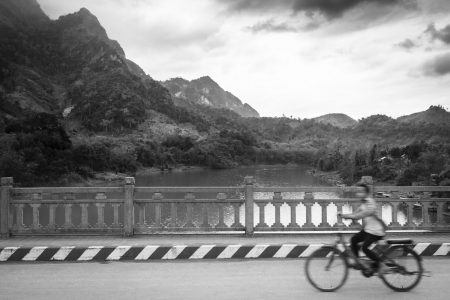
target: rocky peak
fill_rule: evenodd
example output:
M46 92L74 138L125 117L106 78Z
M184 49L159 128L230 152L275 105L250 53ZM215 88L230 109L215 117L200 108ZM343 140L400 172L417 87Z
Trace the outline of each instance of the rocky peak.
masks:
M170 92L175 99L182 100L199 105L208 106L215 108L227 109L235 112L244 117L259 117L259 113L250 106L250 105L242 103L242 101L231 93L221 88L218 83L208 76L205 76L189 81L182 78L174 78L162 83ZM176 103L180 103L180 101L176 101Z
M67 30L73 30L87 35L94 36L104 39L109 39L105 30L101 25L96 16L93 15L87 8L82 8L77 12L63 16L62 16L57 20L58 24L63 28Z

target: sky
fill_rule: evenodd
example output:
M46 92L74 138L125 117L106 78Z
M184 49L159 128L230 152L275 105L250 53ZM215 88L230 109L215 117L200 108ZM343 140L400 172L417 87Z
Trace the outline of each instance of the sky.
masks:
M96 15L110 38L119 41L128 58L140 65L155 80L165 80L175 77L182 77L189 80L208 75L221 86L252 106L263 116L292 116L296 118L310 118L329 113L345 113L356 119L375 114L384 114L395 117L425 110L431 105L443 105L447 110L450 106L450 0L182 0L38 0L43 10L53 19L66 14L75 12L84 7Z

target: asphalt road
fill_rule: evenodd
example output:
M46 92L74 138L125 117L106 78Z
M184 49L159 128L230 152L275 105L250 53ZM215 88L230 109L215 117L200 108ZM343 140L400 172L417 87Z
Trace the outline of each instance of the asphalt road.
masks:
M432 277L424 277L418 287L409 293L397 293L390 290L377 278L364 278L356 271L352 271L346 284L342 289L334 293L321 293L312 288L306 280L303 272L304 260L256 260L234 261L182 261L138 263L134 262L92 263L18 263L0 264L0 295L1 299L133 299L173 299L194 300L212 299L217 300L228 299L274 299L279 300L302 299L424 299L449 299L450 273L450 258L431 258L424 261L425 268L432 272Z

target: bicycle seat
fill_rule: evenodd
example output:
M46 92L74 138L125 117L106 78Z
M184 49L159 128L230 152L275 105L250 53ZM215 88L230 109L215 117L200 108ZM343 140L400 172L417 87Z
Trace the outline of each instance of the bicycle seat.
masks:
M413 244L413 240L411 239L390 239L386 240L387 244Z

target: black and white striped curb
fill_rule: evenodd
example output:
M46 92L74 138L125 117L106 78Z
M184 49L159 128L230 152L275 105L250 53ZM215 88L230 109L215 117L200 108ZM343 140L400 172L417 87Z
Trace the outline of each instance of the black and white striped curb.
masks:
M0 262L21 261L109 261L136 261L159 260L174 260L187 259L191 260L200 259L249 259L272 258L302 258L307 257L316 250L322 248L323 244L298 245L294 244L284 244L282 245L228 245L224 246L214 245L188 246L184 245L168 246L100 246L78 247L73 246L55 247L7 247L0 249ZM427 243L418 243L414 245L414 250L422 256L450 256L450 243L441 243L437 244ZM323 251L324 257L328 254Z

